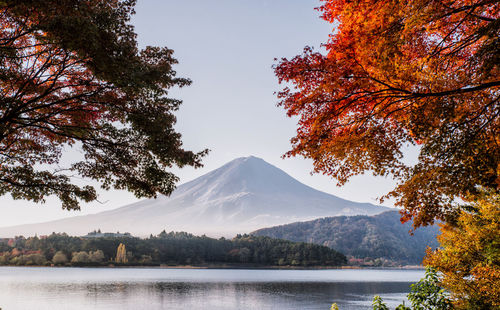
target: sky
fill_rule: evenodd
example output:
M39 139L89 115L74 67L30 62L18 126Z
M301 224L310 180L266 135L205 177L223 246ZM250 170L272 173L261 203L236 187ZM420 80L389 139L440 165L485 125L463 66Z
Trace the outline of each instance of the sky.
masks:
M297 120L286 117L284 110L276 105L278 101L274 92L281 90L272 68L275 58L290 57L300 54L306 45L321 49L321 43L326 41L333 30L332 26L319 18L319 13L313 9L319 6L319 0L138 0L132 23L135 27L140 47L151 46L165 46L174 50L179 63L175 68L179 76L190 78L194 82L190 87L171 90L171 97L182 99L183 104L177 114L176 129L182 134L185 148L195 151L200 151L206 148L212 150L204 160L204 167L199 169L187 168L173 170L181 179L179 184L189 181L219 167L235 158L253 155L261 158L283 170L301 182L319 190L353 201L378 203L377 198L394 188L394 180L366 175L354 177L346 186L337 187L335 181L326 176L318 174L311 175L312 161L301 158L282 159L282 155L290 149L290 139L295 135ZM83 204L81 211L71 211L61 210L60 201L50 196L43 205L26 201L12 200L9 195L0 197L0 226L6 226L47 221L66 217L100 212L120 207L139 200L129 193L113 190L108 192L100 190L99 202ZM70 161L75 152L69 149L63 160ZM90 183L83 179L79 183Z

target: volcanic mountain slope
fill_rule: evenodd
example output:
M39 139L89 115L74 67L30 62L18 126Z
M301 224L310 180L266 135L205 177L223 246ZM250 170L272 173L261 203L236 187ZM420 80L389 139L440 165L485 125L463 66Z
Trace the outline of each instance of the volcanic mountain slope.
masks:
M47 234L53 232L63 232L80 235L95 229L106 231L126 231L136 235L156 234L163 230L172 231L185 231L197 234L205 234L213 236L232 236L237 233L245 233L260 228L323 217L340 215L377 214L389 209L367 203L353 202L316 190L297 181L283 171L259 158L251 156L234 160L194 180L179 186L170 197L162 196L156 199L148 199L113 210L91 215L81 216L43 223L0 228L0 236Z

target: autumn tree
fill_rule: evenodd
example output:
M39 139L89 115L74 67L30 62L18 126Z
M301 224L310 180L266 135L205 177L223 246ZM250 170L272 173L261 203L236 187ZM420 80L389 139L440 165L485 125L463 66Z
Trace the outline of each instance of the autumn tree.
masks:
M397 187L384 198L393 197L402 209L402 221L413 219L416 227L433 223L435 219L450 221L456 216L459 200L477 192L478 185L498 192L500 181L500 102L500 78L499 74L500 52L500 2L485 0L459 0L362 1L324 0L320 9L323 19L332 24L333 31L322 52L306 46L303 54L290 59L283 58L275 67L275 73L285 88L278 93L280 104L290 117L299 116L297 135L291 141L293 146L286 156L303 156L314 160L314 172L322 172L338 180L339 185L346 183L352 176L369 172L377 176L393 176L398 182ZM408 164L403 158L405 148L415 148L419 153L417 164Z
M56 265L63 265L67 263L68 261L67 256L61 251L57 251L54 255L52 259L52 263Z
M91 261L89 257L89 254L85 251L81 251L77 252L73 252L72 255L71 263L76 263L78 264L85 263L83 264L88 263Z
M155 197L158 193L170 195L178 178L167 169L175 165L181 167L187 165L199 167L205 151L195 153L183 149L180 134L173 129L176 119L173 114L182 101L168 97L168 90L173 87L182 87L190 84L190 80L177 77L172 67L177 62L169 48L148 47L139 51L133 27L129 23L136 0L0 0L0 196L9 193L16 199L26 199L39 202L49 195L57 195L62 202L63 209L79 209L80 201L91 201L97 198L94 186L78 186L73 177L85 178L97 181L107 190L112 188L128 190L138 197ZM68 165L62 165L61 156L69 148L75 148L82 156Z
M474 211L462 211L457 221L454 225L447 223L441 225L441 234L438 239L442 247L434 251L429 251L425 261L426 264L433 266L443 273L443 285L452 292L457 309L496 309L500 307L500 194L483 193L476 197L473 203Z
M128 262L126 248L124 244L122 243L120 243L117 249L117 251L115 261L118 263L126 263Z
M105 260L105 256L102 250L98 250L94 251L90 251L89 254L89 258L90 262L97 263L101 263Z

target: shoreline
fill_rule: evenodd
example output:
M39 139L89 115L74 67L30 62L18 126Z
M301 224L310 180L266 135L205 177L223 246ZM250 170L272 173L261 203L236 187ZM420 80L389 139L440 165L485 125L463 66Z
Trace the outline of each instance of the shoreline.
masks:
M343 266L314 266L308 267L286 266L263 266L241 265L236 266L234 265L164 265L142 266L127 265L121 266L110 264L111 265L95 266L55 266L33 265L26 266L10 265L2 265L0 268L5 267L12 267L16 268L20 267L31 268L89 268L130 269L210 269L255 270L354 270L424 270L425 266L418 266L412 265L396 267L389 267Z

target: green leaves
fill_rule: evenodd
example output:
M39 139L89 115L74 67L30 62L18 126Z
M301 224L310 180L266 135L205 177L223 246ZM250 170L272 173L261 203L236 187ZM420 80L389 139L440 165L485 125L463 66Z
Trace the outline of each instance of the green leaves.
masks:
M411 291L408 295L408 299L411 303L411 307L405 306L404 302L395 308L397 310L449 310L453 309L448 293L439 286L439 279L436 270L428 267L426 270L425 277L415 284L411 285ZM385 304L380 296L374 296L372 305L374 310L389 310L389 307Z
M337 304L335 303L334 302L331 306L330 310L339 310L339 308Z
M452 306L449 294L439 285L440 281L436 269L427 266L426 270L425 277L415 284L411 285L411 291L408 295L408 299L412 305L412 310L445 310L452 309Z
M376 295L376 297L375 295L372 303L373 309L374 310L389 310L388 306L384 304L382 299L380 296Z
M404 303L397 306L394 310L452 310L453 308L449 295L444 289L439 286L439 278L435 269L429 267L426 268L425 277L415 284L411 285L411 291L407 296L411 304L411 307L407 307ZM372 304L373 310L390 310L390 309L379 295L374 296ZM338 309L337 305L333 303L331 309Z

